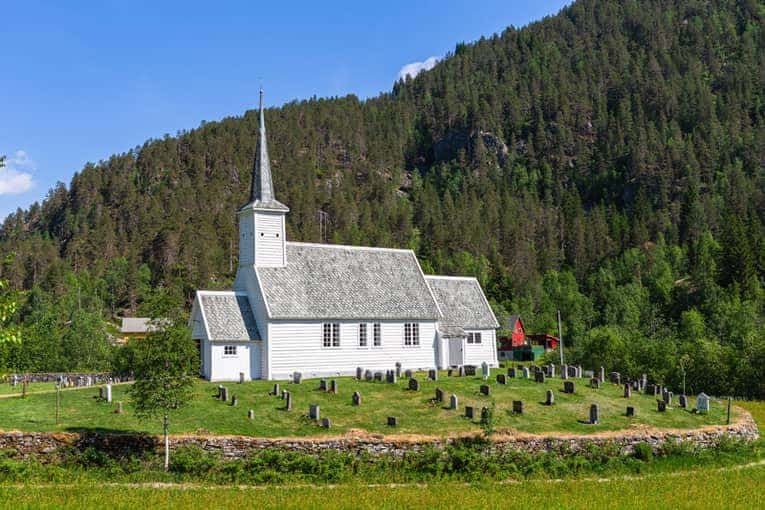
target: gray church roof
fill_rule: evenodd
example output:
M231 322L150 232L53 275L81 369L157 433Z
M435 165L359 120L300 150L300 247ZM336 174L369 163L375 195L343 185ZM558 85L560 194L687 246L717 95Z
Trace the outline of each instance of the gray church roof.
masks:
M211 292L199 291L198 300L201 306L202 312L207 324L210 340L232 340L243 341L260 339L256 324L249 301L246 295L230 292Z
M456 326L468 329L492 329L500 327L486 299L478 281L474 278L460 277L426 276L427 281L436 299L444 317L441 323L445 326Z
M415 255L411 250L385 249L287 242L287 264L283 267L257 268L257 273L269 312L271 319L325 319L438 320L442 316L423 276Z

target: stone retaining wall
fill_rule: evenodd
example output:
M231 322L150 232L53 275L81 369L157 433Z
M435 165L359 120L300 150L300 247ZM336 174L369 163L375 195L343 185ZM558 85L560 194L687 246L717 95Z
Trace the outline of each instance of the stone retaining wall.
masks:
M19 373L7 375L0 378L0 383L12 383L14 375L19 384L23 381L38 383L41 382L54 382L58 383L62 377L73 381L79 378L85 378L90 377L93 384L99 384L114 381L128 381L133 379L129 374L121 374L102 372L47 372L45 373Z
M623 454L630 454L637 444L647 443L656 451L667 442L688 442L699 448L713 447L723 438L746 441L753 441L759 438L757 426L749 413L739 409L739 421L730 425L706 427L694 430L658 430L611 432L588 435L542 435L522 434L494 437L494 450L512 449L533 452L548 450L575 453L591 445L606 446L618 446ZM317 454L330 449L359 454L390 454L399 456L431 446L442 447L458 439L397 436L346 435L337 437L315 438L258 438L243 436L170 436L171 448L194 445L207 451L219 453L223 458L241 458L254 451L272 448ZM139 454L162 448L162 436L133 434L87 433L46 433L0 432L0 450L12 450L20 457L54 457L67 447L84 448L93 447L113 455Z

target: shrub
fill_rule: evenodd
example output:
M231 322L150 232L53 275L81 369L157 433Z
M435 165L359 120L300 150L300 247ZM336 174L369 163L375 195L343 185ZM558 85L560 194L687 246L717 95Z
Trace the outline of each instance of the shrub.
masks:
M653 450L650 444L643 442L645 443L639 443L635 445L634 450L632 456L636 459L640 460L644 462L650 462L653 458Z

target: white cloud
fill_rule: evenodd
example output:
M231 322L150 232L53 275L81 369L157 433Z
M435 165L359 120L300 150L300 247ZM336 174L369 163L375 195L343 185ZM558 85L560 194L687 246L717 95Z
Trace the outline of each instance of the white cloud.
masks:
M404 79L408 74L412 78L416 77L420 72L429 70L433 68L438 62L438 58L434 56L431 56L423 62L415 62L404 65L400 70L398 75L399 79Z
M7 194L17 194L25 192L32 188L35 184L32 178L32 174L36 169L35 164L24 150L17 150L13 155L5 160L5 166L0 169L0 195Z

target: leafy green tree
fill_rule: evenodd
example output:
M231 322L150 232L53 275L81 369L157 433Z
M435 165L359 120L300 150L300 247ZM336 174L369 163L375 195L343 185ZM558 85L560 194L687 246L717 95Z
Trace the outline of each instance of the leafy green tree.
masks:
M198 352L187 328L183 323L178 323L150 335L133 345L133 370L136 382L128 390L137 415L144 419L150 419L162 415L163 419L164 449L164 466L167 471L169 464L169 414L186 406L191 402L194 382L198 375Z

